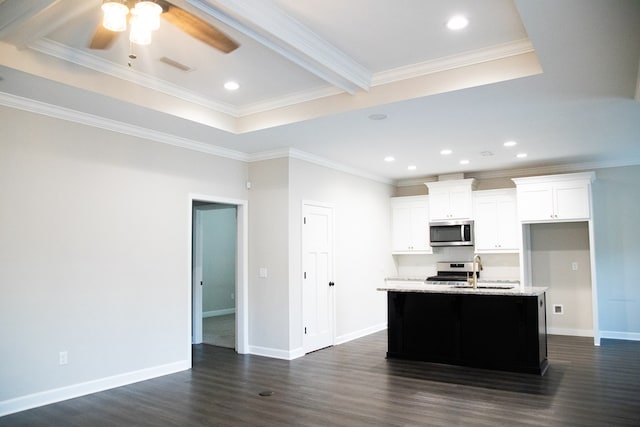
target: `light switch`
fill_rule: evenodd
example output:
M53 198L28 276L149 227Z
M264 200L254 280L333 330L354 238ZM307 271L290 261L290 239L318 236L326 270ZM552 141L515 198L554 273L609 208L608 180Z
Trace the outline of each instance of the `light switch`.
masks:
M268 277L268 273L267 268L263 267L262 267L260 268L259 269L259 277L262 278L266 278Z
M578 263L576 262L572 262L571 267L573 271L577 271L578 269Z

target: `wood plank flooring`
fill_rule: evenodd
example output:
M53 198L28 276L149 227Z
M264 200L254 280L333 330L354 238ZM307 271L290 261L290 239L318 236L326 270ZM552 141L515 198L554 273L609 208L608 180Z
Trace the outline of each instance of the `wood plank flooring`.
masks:
M194 369L187 371L7 416L0 419L0 426L176 426L205 425L228 426L242 425L259 426L289 425L318 426L640 426L640 342L603 340L601 347L594 347L590 338L549 336L550 367L545 376L481 370L407 361L385 359L386 331L317 352L293 361L285 361L249 355L238 355L229 349L204 345L194 347ZM273 391L273 396L259 397L261 391Z

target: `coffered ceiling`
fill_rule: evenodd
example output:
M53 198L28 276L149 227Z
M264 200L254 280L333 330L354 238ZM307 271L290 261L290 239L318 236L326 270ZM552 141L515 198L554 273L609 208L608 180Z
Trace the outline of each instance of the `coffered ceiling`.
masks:
M224 54L163 21L150 46L131 45L123 34L109 50L92 50L87 46L101 19L101 0L0 0L0 103L33 109L33 101L57 107L69 117L78 112L113 129L152 130L151 138L235 158L250 160L290 154L382 180L402 180L455 172L469 172L574 163L605 165L640 164L640 107L637 94L640 45L640 3L635 0L542 0L538 1L482 0L437 1L433 0L307 0L172 0L173 4L207 21L241 44L238 50ZM455 32L446 27L447 20L457 13L469 18L468 28ZM222 86L231 79L241 85L237 91L228 91ZM508 139L518 142L514 148L502 146ZM444 148L453 151L448 155L439 154ZM393 155L395 162L383 161Z

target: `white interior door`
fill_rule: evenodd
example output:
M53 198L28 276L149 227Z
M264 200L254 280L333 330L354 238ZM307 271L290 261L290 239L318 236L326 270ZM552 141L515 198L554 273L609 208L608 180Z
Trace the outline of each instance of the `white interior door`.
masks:
M203 339L202 300L203 262L203 241L202 218L202 213L198 208L193 208L193 248L192 279L192 344L201 344Z
M317 204L303 203L303 229L302 236L303 258L303 334L303 346L306 353L333 345L334 341L334 294L333 271L333 207Z

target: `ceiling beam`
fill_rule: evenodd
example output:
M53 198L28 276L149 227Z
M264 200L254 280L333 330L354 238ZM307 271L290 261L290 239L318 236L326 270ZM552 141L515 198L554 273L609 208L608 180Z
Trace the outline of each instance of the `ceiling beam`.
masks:
M252 1L248 0L184 0L189 4L260 43L318 77L350 94L363 90L368 91L371 84L371 72L352 58L282 11L269 0Z

